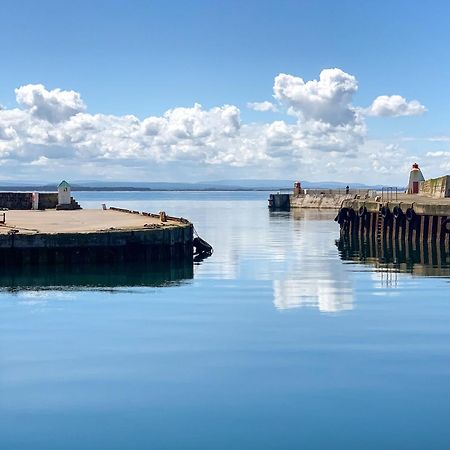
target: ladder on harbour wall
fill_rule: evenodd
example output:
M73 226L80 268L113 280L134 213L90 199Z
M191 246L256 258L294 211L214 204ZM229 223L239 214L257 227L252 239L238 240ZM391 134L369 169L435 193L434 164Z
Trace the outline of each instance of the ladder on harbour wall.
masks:
M375 237L378 249L381 249L385 237L386 229L388 225L385 219L382 215L381 211L383 202L396 201L398 200L398 187L383 187L381 193L381 202L378 206L378 211L376 214L376 229L375 231L376 235Z
M377 216L376 235L376 241L378 246L380 247L382 242L382 237L384 224L384 220L381 214L381 207L378 211Z

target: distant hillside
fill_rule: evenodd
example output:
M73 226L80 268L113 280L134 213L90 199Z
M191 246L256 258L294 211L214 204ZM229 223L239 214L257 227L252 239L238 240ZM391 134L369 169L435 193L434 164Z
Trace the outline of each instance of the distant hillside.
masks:
M243 180L223 180L193 183L151 182L134 182L126 181L110 182L88 181L75 181L71 183L73 191L158 191L162 190L171 191L213 191L226 190L230 191L249 190L271 190L292 189L294 182L293 180L275 180L259 179L251 180L245 179ZM0 182L0 191L7 191L15 190L24 191L55 191L58 183L32 183L22 184L10 182ZM302 181L302 187L308 189L320 188L333 189L345 189L347 183L329 181L319 182L314 182ZM353 189L381 189L383 185L367 185L359 183L349 183L349 187Z

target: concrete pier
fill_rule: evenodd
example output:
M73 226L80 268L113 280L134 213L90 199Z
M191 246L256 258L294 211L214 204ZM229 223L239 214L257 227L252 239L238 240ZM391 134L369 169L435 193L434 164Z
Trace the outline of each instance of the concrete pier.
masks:
M5 211L5 223L0 225L0 266L95 263L167 261L171 260L192 259L193 251L193 227L189 220L167 216L161 221L160 215L116 208L105 210L85 210L63 211L50 210L40 211Z
M434 198L417 195L399 194L386 199L379 197L363 199L352 199L344 200L336 218L340 226L341 237L349 237L356 236L364 242L372 242L379 247L388 246L394 249L397 242L403 248L410 248L415 249L428 243L432 243L443 249L444 258L450 253L450 198Z
M327 190L310 190L313 192L308 192L295 195L291 195L290 202L290 208L304 208L327 209L339 209L343 201L349 199L354 198L355 193L344 193L346 191L329 189Z
M289 211L290 209L290 199L291 195L288 193L279 193L275 194L270 194L268 202L268 205L269 209L273 210L284 211Z
M301 189L299 192L294 189L293 193L282 193L270 194L269 199L269 208L273 210L308 209L339 209L344 200L352 199L358 196L361 198L370 198L371 190L341 189Z

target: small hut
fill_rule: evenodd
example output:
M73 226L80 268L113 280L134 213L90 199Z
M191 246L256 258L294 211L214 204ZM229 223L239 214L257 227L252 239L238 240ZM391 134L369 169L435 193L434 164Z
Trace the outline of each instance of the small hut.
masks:
M71 188L69 184L64 180L59 184L58 189L58 205L70 205L71 203Z

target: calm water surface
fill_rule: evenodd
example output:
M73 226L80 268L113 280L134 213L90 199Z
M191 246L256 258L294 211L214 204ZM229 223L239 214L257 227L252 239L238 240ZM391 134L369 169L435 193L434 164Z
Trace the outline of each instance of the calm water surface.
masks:
M269 213L266 207L268 193L76 193L83 207L118 206L155 212L162 211L192 219L199 234L216 248L212 257L193 267L156 268L149 274L137 267L40 272L0 275L0 449L311 449L445 449L450 447L450 278L445 259L437 269L417 264L390 265L369 259L365 262L342 256L335 242L339 235L333 213L313 211L301 213Z

